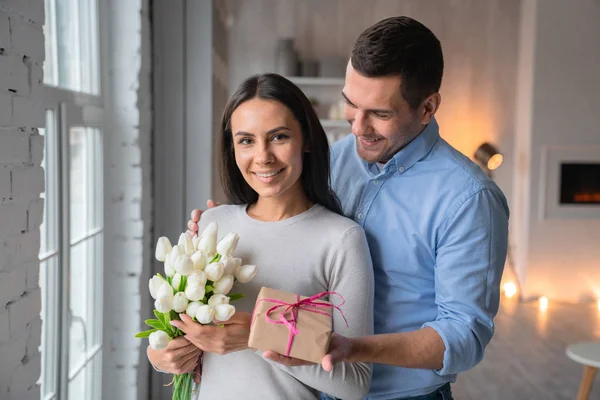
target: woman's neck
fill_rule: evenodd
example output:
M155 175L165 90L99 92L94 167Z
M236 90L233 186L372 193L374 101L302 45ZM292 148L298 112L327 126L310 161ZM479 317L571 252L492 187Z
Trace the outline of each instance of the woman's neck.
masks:
M302 190L297 191L289 190L285 193L276 197L265 197L259 196L258 201L247 208L247 212L249 216L255 219L269 222L278 221L293 217L306 211L311 208L313 204L306 196Z

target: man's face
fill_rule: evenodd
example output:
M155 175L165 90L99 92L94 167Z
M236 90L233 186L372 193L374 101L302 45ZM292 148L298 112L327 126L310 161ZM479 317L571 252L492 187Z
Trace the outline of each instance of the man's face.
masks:
M352 127L352 132L356 137L356 145L359 156L367 162L387 162L403 147L421 132L424 122L422 113L411 108L401 93L402 78L398 76L391 76L370 78L360 75L349 62L346 70L345 85L342 92L346 102L345 111L345 117L350 123Z

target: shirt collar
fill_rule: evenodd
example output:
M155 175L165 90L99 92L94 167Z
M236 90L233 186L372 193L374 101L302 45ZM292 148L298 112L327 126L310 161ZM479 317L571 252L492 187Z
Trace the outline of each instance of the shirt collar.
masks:
M439 132L439 127L435 118L432 116L430 123L424 128L422 132L407 145L394 155L390 161L385 166L384 171L387 172L392 168L397 169L402 167L402 172L407 170L427 155L440 137ZM373 163L367 166L370 171L378 173L379 172L377 168Z

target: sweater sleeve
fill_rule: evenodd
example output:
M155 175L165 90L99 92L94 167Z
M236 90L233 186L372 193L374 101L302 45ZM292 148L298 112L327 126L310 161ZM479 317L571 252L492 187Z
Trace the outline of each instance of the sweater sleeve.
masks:
M337 292L345 298L345 304L341 307L348 322L348 327L342 316L337 310L333 310L333 331L347 337L355 337L373 334L373 290L374 284L372 263L364 231L361 227L355 226L347 231L342 238L336 251L329 269L329 291ZM369 389L371 379L372 365L367 363L338 363L330 373L322 369L321 365L289 367L264 359L269 363L286 372L305 384L329 395L345 399L361 399L365 397ZM329 299L335 304L337 300L337 295Z

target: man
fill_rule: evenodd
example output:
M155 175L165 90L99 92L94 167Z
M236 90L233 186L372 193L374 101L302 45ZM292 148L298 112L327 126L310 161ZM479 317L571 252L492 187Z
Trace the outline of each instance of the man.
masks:
M368 399L451 399L450 383L455 381L457 373L473 368L481 359L494 331L493 319L499 307L499 287L507 250L508 224L508 207L503 193L476 165L441 139L434 116L441 102L439 92L443 71L443 58L440 42L428 28L408 17L393 17L381 21L362 32L353 47L342 94L346 102L346 117L351 124L353 134L332 146L332 184L343 206L344 214L364 227L368 239L375 272L375 335L357 338L333 337L330 351L321 364L329 371L335 363L342 361L374 363L373 378ZM297 365L303 362L267 352L264 357L289 365ZM195 210L188 226L196 231L199 211Z

